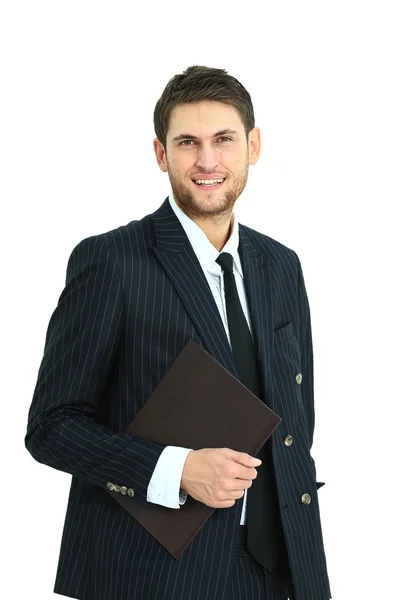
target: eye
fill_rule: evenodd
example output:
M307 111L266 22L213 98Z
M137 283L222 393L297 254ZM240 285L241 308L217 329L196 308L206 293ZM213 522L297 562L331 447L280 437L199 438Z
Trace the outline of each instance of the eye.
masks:
M181 142L180 141L179 146L183 145L187 145L187 142L192 142L195 140L185 140ZM223 136L217 139L221 140L225 140L232 141L232 138L227 137Z

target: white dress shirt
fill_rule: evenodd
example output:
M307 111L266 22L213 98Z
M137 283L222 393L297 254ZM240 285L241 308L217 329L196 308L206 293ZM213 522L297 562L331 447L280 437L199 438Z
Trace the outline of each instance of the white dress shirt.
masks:
M171 508L179 509L181 505L185 503L187 494L180 486L185 461L191 449L172 446L167 446L161 454L148 486L147 495L147 501ZM184 213L176 203L172 193L169 198L171 207L179 220L187 235L207 280L224 324L227 336L230 341L225 302L223 272L221 267L215 261L220 253L211 243L201 228ZM240 300L247 322L252 333L244 285L243 273L238 251L239 239L238 224L232 212L231 223L231 235L221 251L230 253L233 257L233 270ZM244 501L240 524L245 524L246 518L247 490L245 490Z

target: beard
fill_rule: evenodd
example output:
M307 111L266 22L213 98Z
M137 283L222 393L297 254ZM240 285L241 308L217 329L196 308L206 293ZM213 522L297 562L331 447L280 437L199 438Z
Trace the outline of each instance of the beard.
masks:
M243 191L247 183L249 166L248 163L244 169L234 176L227 177L220 189L211 191L199 190L197 193L195 188L196 184L191 180L187 183L182 181L179 177L175 175L167 161L167 169L174 198L177 204L187 216L193 220L210 220L216 223L224 220L231 215L236 201Z

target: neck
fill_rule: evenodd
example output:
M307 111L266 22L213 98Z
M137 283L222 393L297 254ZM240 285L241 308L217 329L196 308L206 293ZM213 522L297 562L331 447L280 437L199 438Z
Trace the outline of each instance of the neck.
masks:
M214 247L220 252L227 242L231 234L232 226L232 219L231 217L223 222L216 223L206 220L192 219L202 230L205 234L207 238Z

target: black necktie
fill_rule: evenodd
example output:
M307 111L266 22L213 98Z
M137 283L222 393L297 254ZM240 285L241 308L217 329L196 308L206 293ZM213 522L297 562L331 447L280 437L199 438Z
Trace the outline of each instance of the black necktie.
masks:
M266 570L272 572L277 560L282 540L282 534L273 468L270 438L256 457L263 461L261 466L257 467L258 475L247 492L247 544L249 552ZM222 268L224 272L224 280L226 308L232 352L239 380L260 399L260 378L257 357L252 337L240 301L233 271L233 256L228 253L221 253L216 261Z

